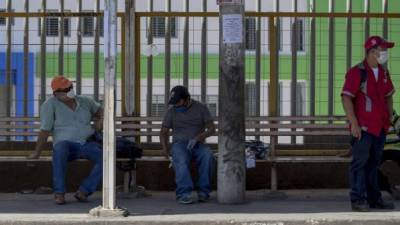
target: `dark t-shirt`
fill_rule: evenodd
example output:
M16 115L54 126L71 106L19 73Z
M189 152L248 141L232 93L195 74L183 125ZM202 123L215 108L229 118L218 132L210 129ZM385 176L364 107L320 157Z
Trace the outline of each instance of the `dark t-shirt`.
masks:
M163 127L172 129L173 142L182 141L187 141L197 136L199 133L204 132L206 124L213 121L213 119L207 107L203 104L192 99L192 103L189 109L185 112L176 112L174 107L170 107L164 116L162 125Z

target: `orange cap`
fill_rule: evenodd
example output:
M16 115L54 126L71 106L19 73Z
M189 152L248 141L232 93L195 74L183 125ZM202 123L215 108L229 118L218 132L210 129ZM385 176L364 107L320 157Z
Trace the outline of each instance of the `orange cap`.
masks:
M72 86L72 82L65 77L60 75L55 77L54 77L51 83L51 87L53 91L54 92L58 90L61 90L66 89Z

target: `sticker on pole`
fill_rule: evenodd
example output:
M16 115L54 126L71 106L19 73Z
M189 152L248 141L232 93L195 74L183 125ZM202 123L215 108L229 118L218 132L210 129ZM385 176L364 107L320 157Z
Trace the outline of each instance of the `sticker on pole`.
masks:
M223 25L223 43L226 44L233 44L242 43L243 39L243 18L241 14L229 14L227 15L223 15L222 22L223 22L222 27Z
M217 5L226 4L243 4L243 0L217 0Z

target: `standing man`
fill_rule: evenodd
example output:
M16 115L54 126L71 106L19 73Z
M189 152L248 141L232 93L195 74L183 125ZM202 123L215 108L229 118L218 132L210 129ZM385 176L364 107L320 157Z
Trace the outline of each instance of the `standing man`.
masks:
M193 188L193 184L191 174L191 162L195 159L198 170L198 202L206 202L209 198L209 194L211 190L210 182L214 160L211 150L204 142L206 138L214 134L215 130L213 119L207 107L199 102L192 100L188 91L185 86L175 86L171 91L169 104L174 106L169 108L164 117L160 134L160 138L163 150L168 158L171 154L173 167L175 171L176 191L176 197L180 204L189 204L194 203L191 194ZM173 142L170 150L168 143L168 134L170 129L172 129Z
M100 104L89 98L75 95L72 82L63 76L55 76L50 84L53 91L53 96L43 103L40 110L41 125L35 150L28 158L33 159L39 158L42 150L49 136L52 135L53 139L53 190L55 194L55 203L60 205L65 204L65 176L68 161L72 161L78 159L87 159L91 161L95 164L88 178L85 179L74 196L79 202L86 202L88 196L96 190L99 183L102 179L102 148L95 142L87 142L87 140L95 131L91 124L92 119L97 129L101 129L102 121L102 110Z
M352 142L352 151L353 157L350 169L350 178L351 190L350 194L352 210L366 212L371 208L376 209L394 209L393 203L385 203L382 198L377 179L378 167L380 163L387 133L391 123L391 117L393 110L393 103L392 96L395 91L388 71L381 65L386 63L388 58L387 49L394 46L394 42L389 42L378 36L372 36L366 40L364 46L366 53L364 61L352 68L347 72L345 81L341 95L344 109L350 124L351 133L354 139Z

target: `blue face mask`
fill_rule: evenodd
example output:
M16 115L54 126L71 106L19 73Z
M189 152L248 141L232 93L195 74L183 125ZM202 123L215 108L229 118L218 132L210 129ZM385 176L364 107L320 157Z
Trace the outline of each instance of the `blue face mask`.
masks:
M177 106L179 107L175 107L175 111L178 112L179 112L183 113L187 111L187 107L185 106Z

